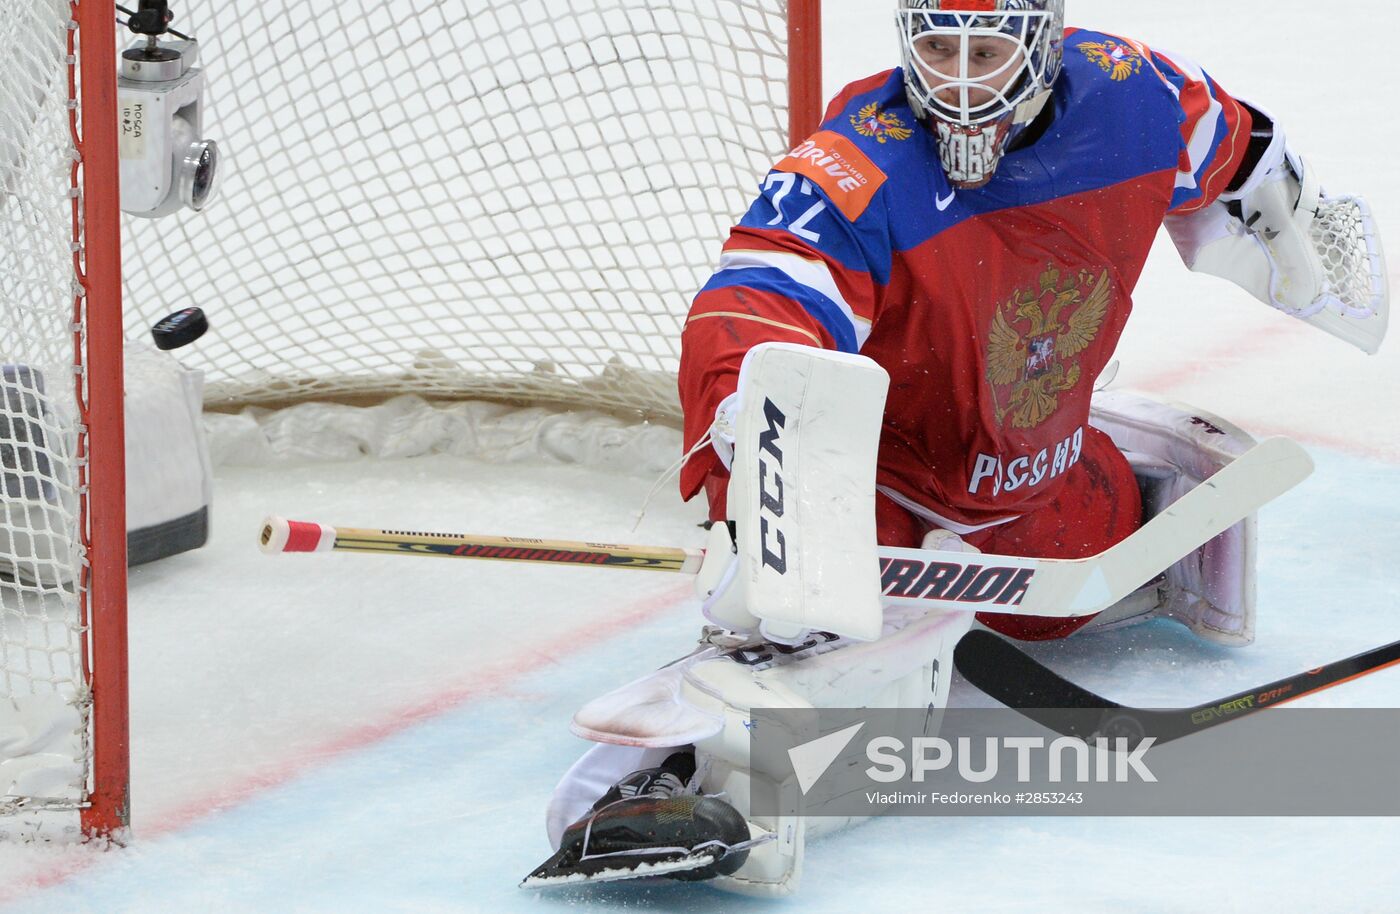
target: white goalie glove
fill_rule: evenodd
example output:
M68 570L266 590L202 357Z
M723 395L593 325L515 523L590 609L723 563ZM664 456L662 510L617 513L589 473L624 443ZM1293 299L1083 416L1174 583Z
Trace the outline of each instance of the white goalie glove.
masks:
M1382 246L1367 202L1358 196L1327 197L1311 167L1288 147L1283 131L1266 114L1250 106L1255 122L1253 142L1263 148L1251 175L1238 189L1224 194L1210 206L1190 215L1167 217L1166 226L1188 268L1231 280L1261 301L1374 355L1387 330L1389 304L1388 283Z

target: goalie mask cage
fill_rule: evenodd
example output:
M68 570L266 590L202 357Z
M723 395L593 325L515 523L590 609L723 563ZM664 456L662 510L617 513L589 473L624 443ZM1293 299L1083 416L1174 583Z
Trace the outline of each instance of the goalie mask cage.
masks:
M206 210L152 221L117 216L116 49L130 42L111 0L27 0L0 20L0 33L18 58L0 78L0 199L7 238L0 265L4 379L0 434L5 490L0 566L3 697L35 739L28 756L0 746L5 810L81 808L84 832L109 834L128 821L121 339L144 337L155 319L193 304L208 311L213 331L178 355L206 375L206 404L223 409L320 399L369 400L401 394L603 409L668 423L680 420L675 388L680 332L689 301L713 269L720 245L774 161L818 126L821 108L820 0L579 0L451 0L397 7L361 0L286 0L272 4L173 2L174 28L197 36L208 81L204 132L224 150L220 191ZM30 765L36 755L62 758L45 733L72 757L47 774Z

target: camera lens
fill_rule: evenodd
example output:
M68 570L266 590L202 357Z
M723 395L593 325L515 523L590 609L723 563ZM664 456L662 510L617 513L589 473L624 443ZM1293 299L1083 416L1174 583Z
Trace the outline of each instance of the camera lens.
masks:
M217 147L211 145L202 150L195 168L192 196L192 205L197 209L202 209L214 190L217 166Z
M195 211L202 210L213 197L217 186L220 156L217 143L211 140L202 140L190 144L181 164L180 189L184 204Z

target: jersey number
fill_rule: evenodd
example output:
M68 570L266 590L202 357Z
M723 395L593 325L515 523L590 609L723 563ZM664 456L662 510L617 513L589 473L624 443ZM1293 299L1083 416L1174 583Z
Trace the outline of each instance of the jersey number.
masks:
M777 172L770 174L763 188L765 193L776 190L771 202L777 214L767 225L774 226L781 224L785 218L782 207L785 200L791 193L797 182L798 176L790 173ZM814 244L820 243L821 234L807 228L808 224L826 209L826 203L819 199L788 226L788 230L793 234ZM800 194L807 197L814 197L814 190L808 179L801 179Z

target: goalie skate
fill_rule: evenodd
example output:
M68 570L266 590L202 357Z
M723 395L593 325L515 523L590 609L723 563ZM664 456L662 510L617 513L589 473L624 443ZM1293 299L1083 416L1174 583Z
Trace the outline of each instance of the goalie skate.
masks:
M694 756L687 752L673 754L661 767L632 773L608 791L585 816L565 830L558 852L523 880L521 888L548 889L653 877L697 881L734 873L745 862L750 831L744 817L722 800L688 792L695 769Z

